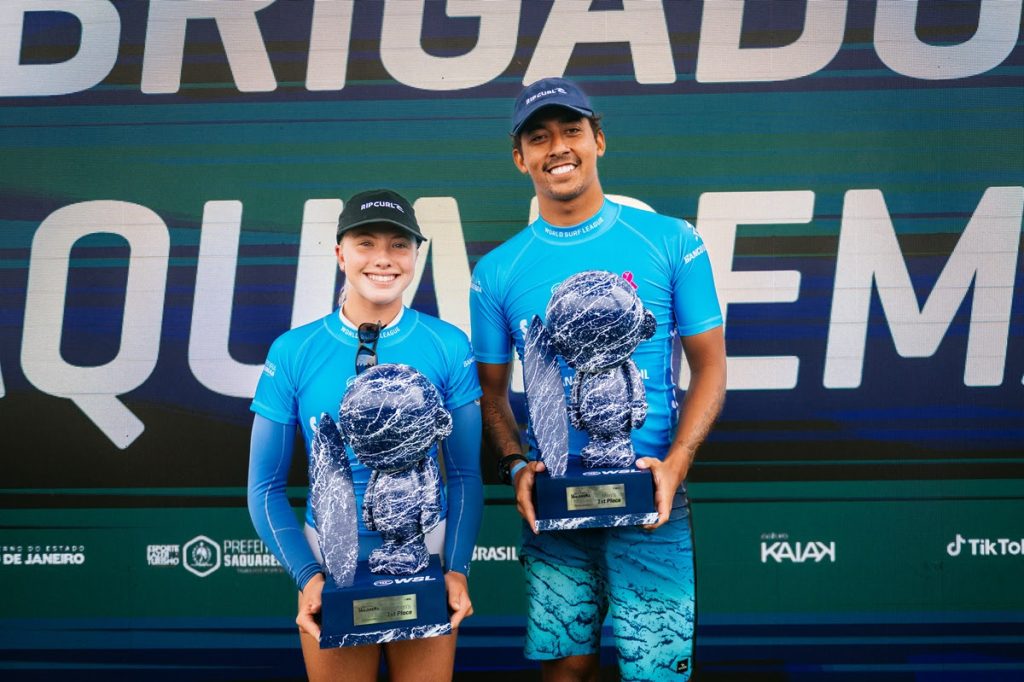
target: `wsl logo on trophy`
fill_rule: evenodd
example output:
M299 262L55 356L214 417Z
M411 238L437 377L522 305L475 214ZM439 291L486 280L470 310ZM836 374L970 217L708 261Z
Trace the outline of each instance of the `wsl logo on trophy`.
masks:
M657 324L652 314L646 310L630 284L611 272L587 271L570 277L555 289L546 308L546 325L535 315L526 333L524 357L524 381L533 434L546 469L535 480L534 500L537 530L554 530L646 524L657 522L651 471L636 469L630 431L643 426L647 412L646 394L639 372L630 356L641 342L652 337ZM568 421L589 435L589 443L581 449L580 462L568 460ZM575 371L567 404L558 358Z
M324 412L310 456L310 495L319 543L329 578L323 590L321 649L438 636L451 632L440 558L428 553L423 536L440 522L440 474L430 448L452 433L452 420L437 390L422 373L407 365L382 364L370 368L355 377L342 401L337 424ZM381 534L382 545L371 552L368 561L358 561L357 513L351 468L344 448L347 442L360 462L372 471L363 499L363 520L366 527Z

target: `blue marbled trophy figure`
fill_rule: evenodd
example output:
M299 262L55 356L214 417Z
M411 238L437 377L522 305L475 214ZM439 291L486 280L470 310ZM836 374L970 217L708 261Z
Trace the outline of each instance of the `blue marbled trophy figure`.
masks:
M552 479L566 477L568 468L568 418L574 427L587 433L590 441L579 452L584 469L626 469L634 466L635 457L630 436L632 429L643 427L647 412L646 395L638 369L631 359L632 353L641 342L652 337L656 328L656 319L645 308L631 285L618 275L603 271L586 271L568 278L555 289L545 311L546 325L535 315L526 333L524 359L524 378L533 434L546 469ZM538 521L538 528L582 527L645 522L651 515L624 514L617 519L595 520L591 517L554 522ZM575 372L567 405L558 361L559 357ZM575 490L588 494L592 492L581 488L569 488L570 498Z
M395 364L381 364L366 370L353 381L341 404L340 426L359 461L372 471L363 499L363 519L367 529L379 531L384 543L370 554L369 563L371 572L406 576L427 567L429 556L423 537L440 521L440 474L435 460L428 456L431 446L452 433L452 417L444 407L441 395L426 377L412 367Z
M435 460L429 456L432 446L452 432L452 420L437 389L418 371L406 365L383 364L368 369L353 379L342 401L337 423L326 413L321 415L315 432L310 461L310 496L325 568L331 579L323 591L321 648L358 645L437 636L451 632L439 556L428 553L423 536L440 522L440 474ZM369 562L358 560L357 510L350 463L345 450L346 442L361 463L373 470L364 495L363 520L368 529L379 531L384 543L370 553ZM419 573L417 579L406 584L397 580L377 578L380 573L399 576Z

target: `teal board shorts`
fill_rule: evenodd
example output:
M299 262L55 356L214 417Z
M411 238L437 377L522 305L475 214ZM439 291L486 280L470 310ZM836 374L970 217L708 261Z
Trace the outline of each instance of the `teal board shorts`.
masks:
M598 653L603 623L607 615L615 640L622 681L688 680L691 675L695 618L694 564L689 513L683 497L683 507L675 507L668 523L651 532L637 526L544 532L537 536L524 527L522 558L527 578L528 610L525 656L533 660L547 660Z

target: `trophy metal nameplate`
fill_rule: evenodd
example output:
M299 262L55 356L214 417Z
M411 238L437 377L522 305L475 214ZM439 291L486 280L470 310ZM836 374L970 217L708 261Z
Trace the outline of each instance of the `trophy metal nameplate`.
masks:
M353 600L353 623L357 626L413 620L417 619L417 601L415 593L400 595L357 600Z
M574 486L566 488L567 509L571 511L583 510L621 508L626 507L626 499L625 486L621 484Z

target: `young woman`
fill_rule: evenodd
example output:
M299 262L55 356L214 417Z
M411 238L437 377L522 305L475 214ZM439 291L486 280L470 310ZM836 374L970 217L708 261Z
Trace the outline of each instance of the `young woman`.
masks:
M451 679L458 624L473 611L466 578L482 511L482 487L479 468L481 421L478 401L480 392L472 349L466 335L450 324L404 307L401 296L412 280L422 234L410 204L391 190L373 190L354 195L346 204L339 221L335 251L340 269L345 273L343 303L337 311L310 324L286 332L272 344L251 408L254 412L249 471L248 505L256 530L295 581L299 590L297 623L309 680L376 680L382 650L392 681ZM305 529L299 526L285 493L296 423L301 427L307 451L317 431L319 417L324 411L335 418L349 381L361 370L378 363L405 363L418 369L437 387L453 417L454 431L442 446L446 484L446 518L425 537L431 553L442 554L453 633L447 636L323 650L319 649L321 593L325 580L311 512L307 503ZM370 473L349 451L359 511L359 557L364 560L381 539L362 524L362 497Z

